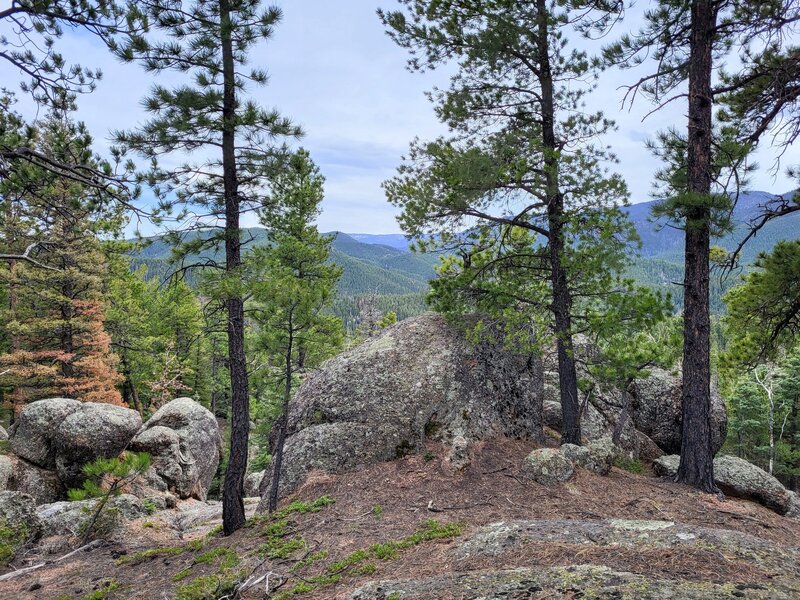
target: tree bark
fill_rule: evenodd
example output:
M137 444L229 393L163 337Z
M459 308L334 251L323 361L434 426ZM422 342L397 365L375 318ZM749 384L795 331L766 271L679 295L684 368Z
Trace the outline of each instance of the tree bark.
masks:
M550 15L546 0L537 0L539 81L541 86L542 134L544 154L549 242L552 294L552 310L554 317L562 414L562 444L570 443L580 445L581 441L580 412L578 397L577 376L571 330L572 299L568 284L567 273L561 261L565 247L563 230L564 212L564 199L559 184L559 163L555 131L554 87L551 69L549 41Z
M242 297L238 293L226 298L229 366L231 386L231 423L230 452L223 487L223 535L230 535L243 526L246 521L243 498L243 488L247 462L249 429L249 404L248 381L244 345L244 310ZM223 180L225 205L225 231L226 275L230 278L240 278L241 252L240 229L240 202L236 167L235 140L236 101L235 94L235 73L231 27L230 5L228 0L220 0L220 42L222 53L223 83L222 144Z
M132 376L127 348L122 350L121 357L121 364L124 378L123 387L123 399L128 405L133 407L139 414L143 416L143 408L140 402L137 390L132 380Z
M681 458L676 480L696 487L707 492L719 492L714 482L710 406L710 330L709 297L710 210L708 203L696 202L697 198L709 197L711 191L712 141L712 97L711 92L712 48L716 16L715 3L709 0L693 0L691 8L691 31L689 69L688 146L687 160L688 190L693 197L686 211L684 298L684 338L682 386L682 425Z
M797 492L797 479L796 470L798 465L796 459L798 448L798 434L797 429L798 407L798 398L794 397L792 400L788 433L791 460L790 465L790 473L788 481L788 488Z
M288 322L290 331L285 358L285 380L282 413L279 423L278 436L275 447L275 453L273 457L273 463L271 485L268 506L268 510L270 513L277 509L280 477L283 460L284 447L288 426L288 421L289 405L291 396L292 376L293 372L292 365L293 341L293 336L291 332L292 326L291 314Z

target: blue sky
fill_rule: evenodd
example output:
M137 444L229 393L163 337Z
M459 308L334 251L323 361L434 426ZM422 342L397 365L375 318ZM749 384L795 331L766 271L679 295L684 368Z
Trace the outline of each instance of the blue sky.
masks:
M254 94L263 105L274 106L303 126L307 135L302 141L326 177L326 197L319 223L320 229L365 233L399 233L395 217L397 210L386 202L380 183L392 176L413 137L430 138L444 132L423 92L448 81L444 73L410 74L405 68L406 54L386 36L374 10L394 8L394 0L284 0L276 3L283 8L284 16L271 41L259 48L251 61L269 70L270 84ZM107 149L109 130L129 127L145 118L139 103L154 80L134 65L120 65L94 39L67 31L59 45L66 58L103 70L105 76L94 93L80 98L78 117L84 120L96 139L98 150ZM632 202L648 201L653 173L659 163L645 151L643 140L654 132L674 124L685 128L684 107L678 101L642 122L642 117L653 108L643 98L630 111L621 109L622 91L616 88L635 79L635 73L611 71L603 74L600 88L590 96L590 109L603 109L620 127L603 141L611 145L622 162L617 167L629 184ZM793 187L784 174L785 166L800 162L800 152L790 150L776 175L771 169L773 158L767 151L759 156L762 167L753 179L752 189L781 192ZM0 66L0 85L10 87L20 77L6 66ZM33 109L29 100L20 94L19 108L29 115ZM638 25L637 10L618 31ZM160 75L159 83L169 84L171 75Z

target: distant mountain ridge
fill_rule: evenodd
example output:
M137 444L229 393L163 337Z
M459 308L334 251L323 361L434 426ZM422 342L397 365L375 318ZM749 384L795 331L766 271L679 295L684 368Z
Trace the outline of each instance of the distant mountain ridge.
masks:
M428 283L435 275L434 266L440 261L437 255L410 252L408 239L403 234L374 234L333 232L334 238L330 260L342 266L344 272L339 285L340 295L352 297L360 294L375 293L382 295L422 295L428 288ZM669 226L663 221L653 221L650 213L655 203L651 201L629 206L626 210L642 241L630 275L644 284L657 288L668 289L679 296L679 289L673 284L682 278L683 231ZM758 253L770 250L779 239L800 239L800 212L774 220L745 246L742 256L743 264L751 263ZM757 191L742 194L733 214L734 231L712 242L732 251L747 231L747 223L759 214L759 207L772 198L772 194ZM156 237L134 255L134 266L147 265L151 277L162 277L169 273L170 246L162 237ZM249 239L248 246L264 244L265 232L262 228L244 229L244 239ZM722 288L718 286L712 293L712 302L720 310ZM209 253L219 258L221 249Z
M649 201L630 205L624 209L634 225L642 241L639 256L673 261L682 259L684 238L683 231L670 226L665 219L653 220L652 210L657 201ZM760 207L777 196L770 193L760 191L742 192L733 212L732 219L735 225L734 230L721 238L714 239L714 243L732 251L747 232L747 224L758 216ZM795 213L775 220L765 226L744 248L743 262L751 262L758 253L771 250L777 240L784 239L794 239L800 236L800 213ZM358 241L366 244L390 246L400 250L408 250L410 241L402 234L350 234L346 234Z

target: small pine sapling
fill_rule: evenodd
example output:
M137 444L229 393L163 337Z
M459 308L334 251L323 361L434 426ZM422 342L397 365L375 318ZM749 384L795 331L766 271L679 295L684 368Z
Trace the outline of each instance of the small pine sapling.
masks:
M131 484L149 469L152 460L148 453L123 452L119 457L107 458L99 458L83 467L83 472L87 477L81 488L68 490L68 498L72 501L78 501L90 498L98 498L99 502L95 506L91 517L83 533L82 545L87 543L101 514L111 497L119 494L126 486Z

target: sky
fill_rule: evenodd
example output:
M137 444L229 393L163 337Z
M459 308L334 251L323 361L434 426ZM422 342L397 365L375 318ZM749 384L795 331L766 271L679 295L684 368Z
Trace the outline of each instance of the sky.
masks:
M308 149L326 179L326 194L318 224L320 230L359 233L400 233L395 217L399 210L387 203L380 183L393 175L412 138L430 139L447 131L437 120L424 91L447 85L446 72L411 73L405 69L407 54L387 37L375 12L377 8L394 9L396 0L279 0L275 3L283 9L283 18L270 41L257 49L251 63L266 68L270 77L269 86L254 90L254 97L265 106L277 108L303 127L306 133L301 144ZM140 101L155 80L135 65L120 64L94 38L67 30L58 44L64 57L88 67L99 68L105 73L94 92L79 98L78 118L84 121L96 140L96 149L102 153L109 147L109 132L145 121ZM599 88L589 96L589 109L600 109L617 122L619 129L603 138L621 159L616 168L628 182L632 202L649 201L652 177L660 163L644 149L644 141L655 132L673 125L685 128L685 107L678 101L641 121L653 107L643 97L630 109L621 106L624 91L617 88L636 79L635 73L611 70L602 74ZM761 167L753 178L751 189L781 193L793 188L784 172L786 166L800 162L800 151L791 149L776 172L773 168L773 156L766 150L758 156ZM6 65L0 65L0 87L12 88L20 76ZM640 1L617 32L637 27L644 2ZM20 92L18 109L29 117L34 110L33 102ZM164 86L180 80L180 76L160 74L157 81Z

